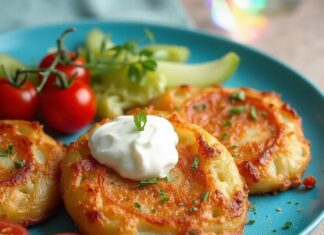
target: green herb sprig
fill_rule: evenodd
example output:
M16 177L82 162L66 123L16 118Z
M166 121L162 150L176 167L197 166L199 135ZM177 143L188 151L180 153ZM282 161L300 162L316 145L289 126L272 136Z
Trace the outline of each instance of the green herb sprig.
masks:
M146 112L141 111L141 112L133 116L134 120L134 122L135 126L138 131L143 131L145 126L147 122L147 117L145 113Z

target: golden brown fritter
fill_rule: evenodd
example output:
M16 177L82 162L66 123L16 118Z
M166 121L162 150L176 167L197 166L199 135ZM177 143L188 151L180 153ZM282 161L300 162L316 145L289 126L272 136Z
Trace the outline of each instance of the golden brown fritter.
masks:
M67 156L62 162L61 168L62 172L61 185L66 208L84 235L123 234L242 234L248 210L247 189L232 158L224 146L204 130L187 122L175 115L163 114L172 123L179 137L177 148L179 155L179 160L176 166L171 171L169 177L162 179L151 179L149 183L134 181L120 177L116 172L100 164L91 156L88 146L89 134L95 129L109 120L104 120L69 146Z
M255 90L247 88L236 88L230 89L216 86L208 88L198 88L187 86L181 86L177 88L171 89L159 98L155 99L151 103L155 109L162 110L177 110L190 122L199 125L221 141L227 148L234 158L241 174L244 178L251 194L265 193L277 190L285 190L301 183L301 177L307 166L310 160L310 146L308 141L304 137L301 125L301 119L294 110L281 100L279 96L272 92L259 92Z
M44 133L40 124L36 122L18 121L0 121L0 219L12 221L26 226L38 223L48 217L57 206L60 200L58 165L64 154L64 150L61 145Z

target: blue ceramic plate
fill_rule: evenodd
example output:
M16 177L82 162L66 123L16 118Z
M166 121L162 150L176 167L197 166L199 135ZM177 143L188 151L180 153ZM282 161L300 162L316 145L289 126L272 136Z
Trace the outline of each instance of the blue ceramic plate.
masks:
M114 41L118 43L131 39L143 38L143 29L148 28L154 32L157 42L183 45L189 47L192 54L189 62L199 62L217 58L230 51L238 53L241 58L241 64L235 75L224 85L229 87L248 86L256 89L276 91L282 95L283 100L291 104L303 119L305 134L312 144L312 160L305 175L313 175L319 180L315 188L306 192L302 187L284 192L280 192L275 196L251 196L250 200L255 206L256 210L250 212L249 219L256 221L253 225L246 225L245 234L308 234L324 217L324 183L323 179L324 175L324 99L323 94L300 74L277 60L255 50L213 35L194 31L147 24L120 22L104 22L92 21L48 26L17 31L0 35L0 53L6 53L19 59L28 64L37 64L51 46L55 46L55 41L64 29L73 26L77 28L77 32L70 35L67 39L67 47L74 48L84 43L86 33L94 27L98 27L107 32L111 33ZM56 214L44 223L30 228L31 234L36 235L44 234L49 235L55 232L78 231L74 224L62 207ZM80 133L76 135L64 137L55 136L68 143L75 139ZM286 221L292 221L291 229L281 229ZM281 208L280 212L276 212L276 208Z

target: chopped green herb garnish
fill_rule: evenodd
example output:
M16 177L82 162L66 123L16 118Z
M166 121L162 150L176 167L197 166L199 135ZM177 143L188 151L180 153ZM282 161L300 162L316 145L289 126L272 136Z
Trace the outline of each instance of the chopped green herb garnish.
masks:
M234 150L235 149L239 148L238 147L237 145L232 145L230 148Z
M239 92L231 94L231 100L239 100L244 101L246 97L246 96L244 91L239 91Z
M200 159L200 158L197 154L194 158L194 162L191 164L191 168L196 169L199 167Z
M141 112L135 115L134 116L134 122L135 126L138 131L143 131L147 121L147 117L145 113L142 110Z
M169 197L165 196L164 196L158 201L162 204L165 203L169 201Z
M144 180L140 181L137 185L136 187L141 188L145 187L145 186L157 184L158 180L158 178L151 178L153 179Z
M252 204L249 210L252 212L253 212L254 215L256 215L256 204Z
M175 106L175 110L181 110L181 107L177 105Z
M233 124L231 120L227 120L226 123L225 121L223 125L226 127L232 126L232 124Z
M202 195L201 198L201 202L202 202L206 201L209 195L209 191L205 191Z
M228 132L227 134L226 132L222 134L221 139L223 141L227 139L228 137Z
M292 226L292 222L290 221L286 221L283 226L283 229L288 229Z
M252 119L255 121L257 120L257 112L255 107L251 107L250 114Z
M228 111L229 116L230 115L237 115L242 113L245 112L246 109L245 106L236 106L232 108Z
M134 205L137 209L142 210L141 205L140 203L136 202L134 202Z
M199 105L194 105L193 108L194 109L198 111L206 110L208 106L206 104L203 104Z
M190 232L189 230L189 235L197 235L197 232L193 230L191 230Z
M17 160L19 161L15 161L14 164L16 169L22 168L25 164L25 160Z
M245 224L250 225L251 225L255 223L255 220L250 220Z
M189 207L189 212L197 212L198 210L198 208L196 207L191 207L190 209Z
M166 195L166 191L162 189L159 189L158 191L161 196L165 196Z
M152 214L156 213L156 209L154 207L152 210L151 208L151 213L154 213Z
M268 114L268 112L264 111L262 111L260 112L262 116L267 116Z
M12 155L13 151L13 147L14 148L12 144L9 144L6 150L2 151L0 151L0 157L10 157L8 156Z
M200 202L196 199L194 199L193 202L194 205L198 205L199 203Z

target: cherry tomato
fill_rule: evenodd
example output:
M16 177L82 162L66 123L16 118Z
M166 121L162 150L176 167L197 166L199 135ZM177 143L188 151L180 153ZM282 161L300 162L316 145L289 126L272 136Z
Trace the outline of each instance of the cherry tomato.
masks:
M315 177L311 176L307 176L304 180L303 183L306 188L311 189L309 188L314 188L316 184L316 180Z
M44 89L41 95L41 112L44 119L48 126L57 131L66 134L73 133L79 130L84 127L92 121L95 116L96 108L96 103L95 96L91 88L87 84L80 80L76 80L67 88L60 88L56 86L52 86L47 89Z
M25 228L20 225L13 223L4 221L0 221L0 234L3 235L29 235L29 233Z
M37 112L39 101L39 95L36 90L34 84L28 81L21 86L17 87L9 83L8 79L2 78L0 81L0 119L12 119L33 120Z
M58 64L55 68L60 71L64 73L68 79L72 79L75 75L75 79L81 80L90 85L91 77L89 70L83 67L81 67L70 65L66 65ZM42 60L39 65L39 68L43 68L44 69L49 67L52 63L56 55L56 53L51 53L46 56ZM55 84L56 75L50 75L50 76L45 86L46 87ZM83 65L85 64L85 62L81 57L77 57L73 62L74 64ZM68 54L69 58L74 58L75 54L71 52L69 53ZM39 83L40 82L42 78L40 75L39 79Z

